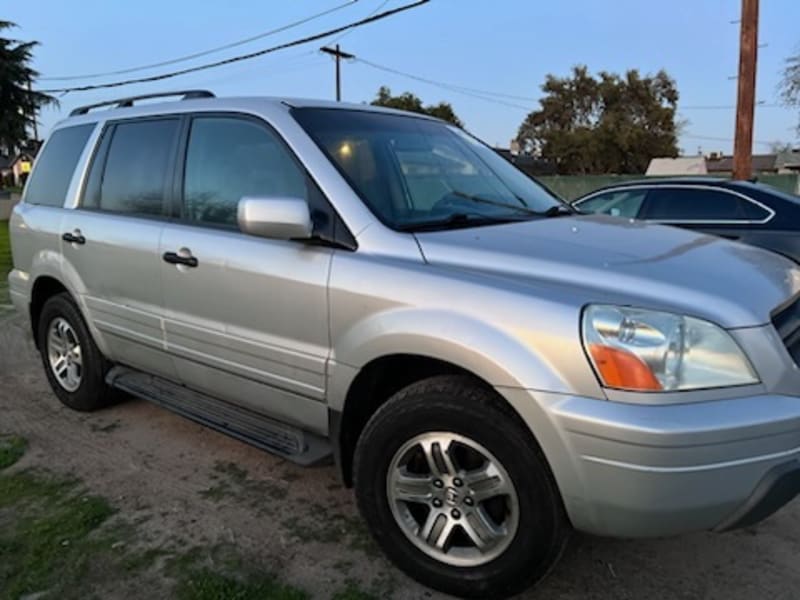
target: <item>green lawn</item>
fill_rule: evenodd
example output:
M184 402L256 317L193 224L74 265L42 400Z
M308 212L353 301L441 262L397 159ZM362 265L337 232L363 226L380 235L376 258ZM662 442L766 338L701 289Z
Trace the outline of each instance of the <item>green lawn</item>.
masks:
M7 221L0 221L0 312L10 304L10 299L8 293L8 287L7 276L10 271L12 266L9 233Z

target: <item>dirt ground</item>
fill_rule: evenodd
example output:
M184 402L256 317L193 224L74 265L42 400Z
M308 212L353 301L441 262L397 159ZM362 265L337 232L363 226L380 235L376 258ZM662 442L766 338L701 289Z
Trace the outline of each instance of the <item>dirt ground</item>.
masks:
M14 469L42 468L59 475L79 478L90 491L106 498L137 529L137 543L157 548L192 548L225 545L276 576L282 582L306 591L313 598L330 598L347 585L355 598L443 598L420 586L391 566L376 550L359 519L351 491L340 487L333 467L303 469L142 401L132 400L90 415L73 412L61 406L49 389L23 320L17 315L0 320L0 433L21 435L28 440L28 452ZM796 501L758 527L723 535L701 534L654 541L625 541L598 539L576 534L559 566L549 578L524 598L568 599L711 598L738 599L800 599L800 501ZM160 574L158 559L153 565L131 577L92 581L89 595L102 598L158 598L171 596L169 584Z

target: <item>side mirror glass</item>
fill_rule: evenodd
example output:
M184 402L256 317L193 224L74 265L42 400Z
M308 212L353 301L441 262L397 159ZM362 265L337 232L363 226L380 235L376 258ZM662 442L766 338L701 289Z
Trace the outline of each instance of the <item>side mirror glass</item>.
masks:
M294 239L307 239L312 236L313 226L309 206L306 200L298 197L244 197L238 202L237 219L240 230L247 234L266 238L287 240Z

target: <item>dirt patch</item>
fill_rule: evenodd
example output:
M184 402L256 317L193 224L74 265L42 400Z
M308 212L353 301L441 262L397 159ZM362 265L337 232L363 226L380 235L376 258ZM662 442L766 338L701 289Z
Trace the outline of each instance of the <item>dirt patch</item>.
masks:
M371 598L443 598L412 581L388 563L374 545L356 511L352 493L339 485L333 467L304 469L198 425L145 402L131 400L93 414L75 413L61 406L48 387L23 319L16 317L0 322L0 434L15 434L27 440L27 450L10 471L45 470L52 478L78 481L84 493L104 499L114 512L101 527L120 523L129 528L114 551L137 558L118 574L104 578L101 570L85 580L87 594L101 598L182 597L186 598L267 597L300 592L310 598L352 600ZM747 599L765 597L790 600L800 597L800 502L795 502L756 528L723 535L700 534L656 541L613 541L576 535L556 571L537 589L524 597L553 599L696 598ZM192 587L175 588L182 575L197 583ZM247 591L262 591L262 596L248 596Z

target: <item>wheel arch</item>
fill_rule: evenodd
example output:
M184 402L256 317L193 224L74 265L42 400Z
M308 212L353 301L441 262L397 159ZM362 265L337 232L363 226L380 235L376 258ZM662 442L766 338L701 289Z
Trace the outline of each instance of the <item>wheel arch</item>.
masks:
M38 333L40 316L45 303L50 298L58 294L65 293L72 295L64 284L55 277L48 275L41 275L35 280L31 289L29 308L29 313L31 329L35 344L38 350L39 346Z
M394 394L407 386L422 380L441 375L460 375L469 377L479 385L491 391L500 406L530 434L531 441L539 448L552 473L552 465L536 434L511 401L485 378L469 369L450 361L424 354L405 353L384 355L373 359L356 372L348 387L341 410L331 410L330 436L333 442L336 462L341 479L348 488L353 484L352 468L356 446L365 426L378 409L388 401Z

